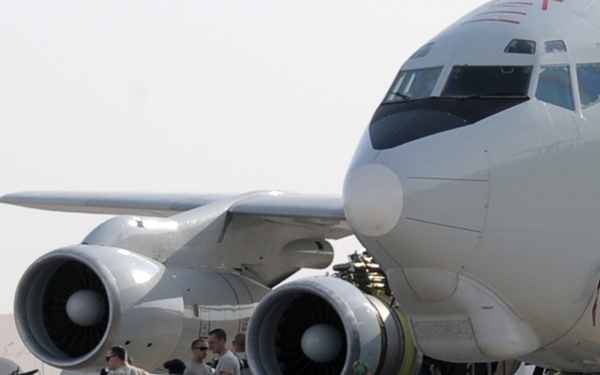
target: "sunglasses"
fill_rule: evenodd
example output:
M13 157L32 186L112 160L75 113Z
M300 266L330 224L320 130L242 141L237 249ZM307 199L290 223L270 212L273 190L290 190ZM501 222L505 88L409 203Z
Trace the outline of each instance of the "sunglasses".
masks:
M208 350L208 347L202 346L204 347L193 347L193 349L195 349L199 350L204 351Z

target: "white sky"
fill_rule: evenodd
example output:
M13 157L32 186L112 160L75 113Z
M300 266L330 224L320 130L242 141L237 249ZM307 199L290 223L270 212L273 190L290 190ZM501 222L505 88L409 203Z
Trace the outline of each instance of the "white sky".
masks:
M0 1L0 194L27 190L183 192L242 192L261 189L277 189L308 193L341 193L344 174L359 138L403 61L424 43L464 13L486 2L482 0L435 0L419 1L397 0L320 0L68 1ZM46 212L0 205L0 235L3 260L0 265L0 313L11 313L16 284L28 265L49 250L78 242L106 217ZM342 241L344 250L358 247L353 241Z

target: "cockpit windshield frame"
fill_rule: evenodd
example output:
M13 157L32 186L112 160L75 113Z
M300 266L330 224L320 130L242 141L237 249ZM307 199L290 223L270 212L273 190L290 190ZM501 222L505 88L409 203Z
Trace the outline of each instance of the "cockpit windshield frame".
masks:
M389 91L384 99L383 103L407 101L427 98L431 96L442 71L442 66L407 70L400 70Z
M461 98L484 97L523 97L527 96L532 76L533 66L528 65L522 66L488 65L478 66L457 65L453 67L442 91L441 97Z

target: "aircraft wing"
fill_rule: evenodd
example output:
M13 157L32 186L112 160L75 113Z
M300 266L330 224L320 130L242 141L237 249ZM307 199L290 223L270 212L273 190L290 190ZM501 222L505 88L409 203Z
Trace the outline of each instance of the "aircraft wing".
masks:
M87 192L31 191L8 194L0 197L0 202L25 207L52 211L117 215L140 215L158 217L167 217L220 201L234 199L235 203L229 207L228 214L260 218L276 223L319 227L318 231L322 236L324 227L328 227L326 238L341 238L352 234L345 218L341 196L299 194L286 192L258 192L246 194L244 199L235 199L236 194L195 194L135 193L115 192L111 193Z
M7 194L0 197L0 202L24 207L55 211L115 215L142 215L162 217L166 217L211 203L218 200L232 197L232 194L171 194L149 193L130 193L72 192L50 191L32 191Z
M345 218L341 196L311 195L274 191L258 191L241 194L157 194L70 192L24 192L8 194L0 197L0 203L54 211L118 215L97 227L84 239L84 243L128 249L173 264L185 265L196 264L203 267L235 270L244 268L246 275L264 285L274 286L301 268L325 268L331 261L333 250L324 240L342 238L353 234ZM157 233L161 230L151 228L162 228L168 232ZM197 255L201 253L205 254L200 261ZM137 222L133 228L130 222Z

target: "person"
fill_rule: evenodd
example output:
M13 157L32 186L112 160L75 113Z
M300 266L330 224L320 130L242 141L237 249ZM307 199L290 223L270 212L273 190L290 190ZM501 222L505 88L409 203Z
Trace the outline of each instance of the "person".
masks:
M186 365L181 360L176 358L177 359L173 359L166 361L163 365L163 367L168 370L168 374L171 375L183 375L186 368Z
M234 338L232 342L232 346L234 355L240 360L240 370L241 368L240 375L253 375L249 368L245 347L245 333L238 333Z
M185 370L183 375L211 375L212 373L210 367L203 363L207 355L208 345L205 339L199 338L192 341L191 345L192 357L191 361L187 363Z
M215 369L215 375L240 375L240 363L236 356L226 347L227 339L226 332L222 329L218 328L209 332L208 340L208 344L211 351L219 355L219 359Z
M109 349L106 356L106 360L109 371L108 372L109 375L150 375L145 370L129 364L128 361L128 354L126 349L122 346L114 346Z

